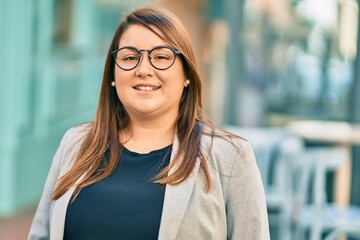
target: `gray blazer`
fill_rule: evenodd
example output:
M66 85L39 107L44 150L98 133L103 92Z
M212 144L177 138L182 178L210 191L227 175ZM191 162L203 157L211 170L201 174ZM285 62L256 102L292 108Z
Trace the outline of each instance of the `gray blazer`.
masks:
M204 173L198 161L192 174L183 182L176 186L166 185L164 204L158 238L160 240L186 240L190 239L203 240L239 239L250 240L263 240L270 239L269 234L267 212L263 187L252 149L247 141L240 139L234 139L235 147L227 141L220 138L214 138L213 145L210 137L204 136L202 140L202 146L204 153L208 153L211 145L211 149L208 160L212 183L211 191L207 193L204 190ZM45 239L58 240L63 239L65 217L69 201L75 189L68 190L62 197L55 201L51 200L51 195L57 180L69 170L72 165L74 157L80 146L81 140L86 133L84 125L69 130L64 136L56 153L45 184L44 190L31 227L28 239L33 240ZM178 142L176 138L173 145L172 160L178 149Z

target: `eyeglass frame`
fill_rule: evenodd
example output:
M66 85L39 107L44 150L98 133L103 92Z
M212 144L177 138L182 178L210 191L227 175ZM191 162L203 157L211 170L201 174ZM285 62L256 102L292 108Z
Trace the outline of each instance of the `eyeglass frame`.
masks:
M177 55L180 55L181 53L180 51L167 46L158 46L153 48L149 50L143 49L139 50L134 47L126 46L115 50L111 52L111 56L112 55L116 65L121 69L125 71L130 71L134 69L138 66L141 61L141 60L143 57L142 52L148 52L147 56L151 66L158 70L166 70L173 66L174 62L175 63ZM160 48L166 48L172 51L174 55L174 59L170 66L166 68L159 68L155 66L154 65L151 60L152 59L151 56L152 51L153 51ZM139 59L138 60L137 64L132 68L128 69L126 69L122 67L117 63L116 58L117 53L123 49L130 49L135 50L138 54Z

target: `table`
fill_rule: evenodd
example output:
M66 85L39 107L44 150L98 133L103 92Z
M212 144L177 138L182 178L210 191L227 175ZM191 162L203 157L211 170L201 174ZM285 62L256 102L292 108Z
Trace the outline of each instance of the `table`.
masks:
M345 205L349 204L350 200L351 178L351 167L352 163L351 150L351 146L360 144L360 125L355 124L351 124L347 122L326 121L314 120L302 120L300 121L293 121L288 124L287 127L289 131L309 142L316 143L334 144L346 148L348 153L348 160L344 166L337 171L335 177L335 194L334 199L337 204L341 205Z
M319 142L326 143L333 143L337 144L346 145L360 144L360 125L351 124L346 122L325 121L315 120L304 120L302 121L293 121L288 124L287 128L293 133L309 141Z

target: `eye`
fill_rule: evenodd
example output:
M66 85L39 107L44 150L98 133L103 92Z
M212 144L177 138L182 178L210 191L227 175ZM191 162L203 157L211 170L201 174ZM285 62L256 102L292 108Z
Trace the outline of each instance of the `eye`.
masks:
M138 60L138 56L134 55L130 55L132 56L126 56L122 57L122 61L137 61Z
M168 62L173 60L174 58L174 54L169 48L163 47L159 47L161 48L155 48L152 52L151 57L154 61L161 62Z
M118 59L123 62L131 62L138 61L139 59L139 55L137 51L131 48L121 48L117 53L117 59Z
M157 55L152 57L154 58L152 59L159 60L168 60L171 58L169 56L165 55Z

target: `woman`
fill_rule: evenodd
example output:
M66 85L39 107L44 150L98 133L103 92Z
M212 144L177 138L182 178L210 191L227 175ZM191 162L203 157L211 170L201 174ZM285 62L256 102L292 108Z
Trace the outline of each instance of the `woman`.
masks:
M247 141L218 129L214 129L203 113L201 98L201 81L188 34L178 19L167 11L150 8L141 8L126 16L116 31L107 56L96 118L93 122L70 129L65 135L55 155L30 232L29 239L241 239L269 239L267 216L263 187L251 147Z

